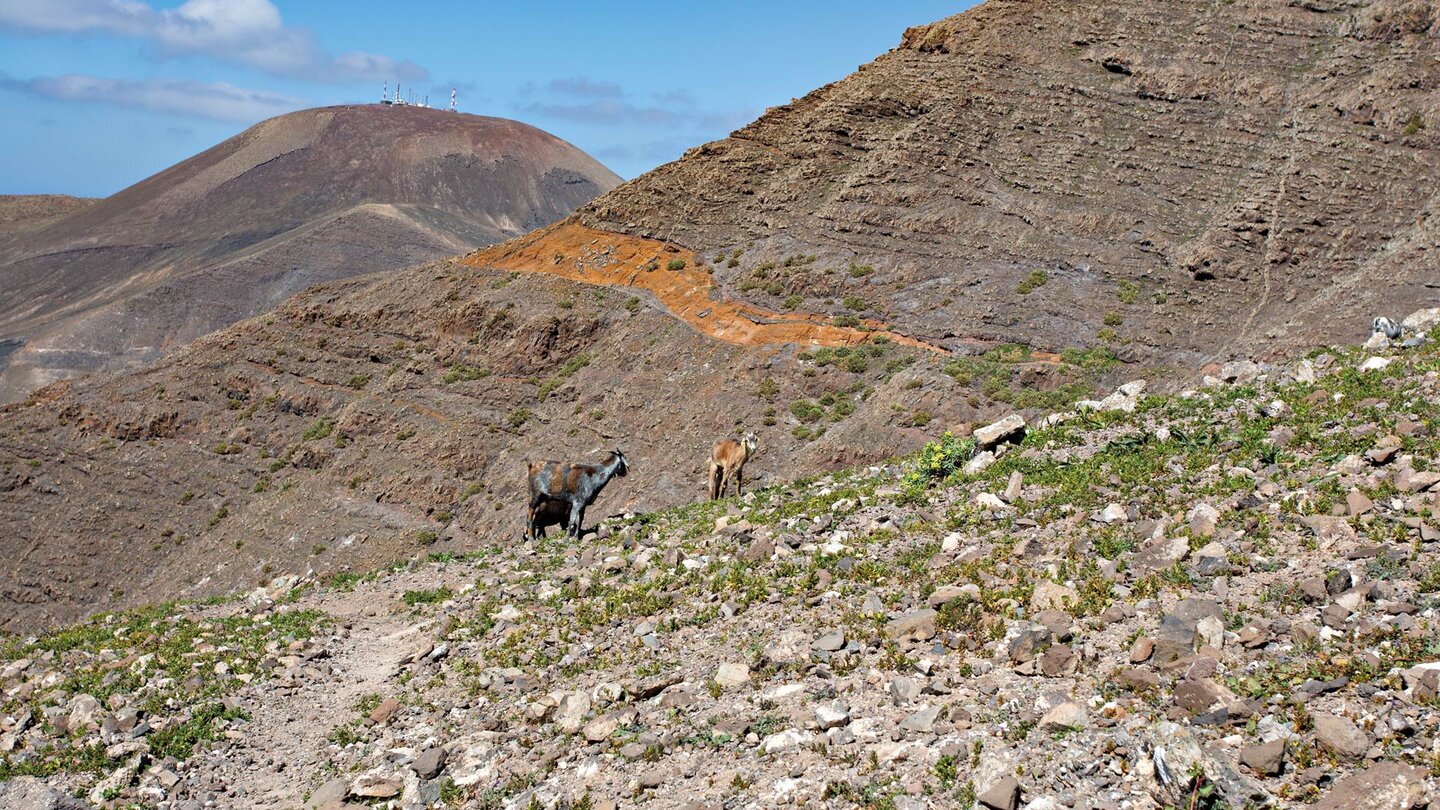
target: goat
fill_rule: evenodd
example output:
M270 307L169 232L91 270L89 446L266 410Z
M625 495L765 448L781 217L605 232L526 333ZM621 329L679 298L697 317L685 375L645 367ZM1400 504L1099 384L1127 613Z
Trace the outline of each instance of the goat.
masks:
M742 493L743 467L750 456L757 450L757 440L754 432L747 432L740 441L728 439L718 441L713 445L709 467L709 490L711 501L723 497L733 475L737 497Z
M550 500L544 502L533 511L530 520L531 531L537 540L546 537L547 527L557 525L568 534L570 509L569 504L561 500Z
M528 466L529 501L527 529L527 539L537 540L544 535L544 527L558 523L564 526L568 536L578 541L581 537L585 509L592 504L609 481L616 476L625 476L628 472L628 464L622 452L617 449L602 464L567 463L552 461L531 462Z
M1387 317L1377 317L1373 320L1372 327L1372 333L1384 334L1389 340L1394 340L1400 338L1402 334L1402 327Z

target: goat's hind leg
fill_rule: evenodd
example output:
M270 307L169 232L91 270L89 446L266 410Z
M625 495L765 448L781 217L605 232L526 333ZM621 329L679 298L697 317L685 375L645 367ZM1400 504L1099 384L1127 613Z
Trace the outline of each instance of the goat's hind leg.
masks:
M526 541L537 541L545 536L545 528L538 525L539 508L545 500L543 495L532 492L527 512L527 520Z

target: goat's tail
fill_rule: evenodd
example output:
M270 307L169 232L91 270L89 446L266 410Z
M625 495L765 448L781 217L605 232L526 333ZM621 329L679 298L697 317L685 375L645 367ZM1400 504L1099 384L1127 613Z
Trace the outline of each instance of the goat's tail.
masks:
M709 488L709 495L711 500L716 500L719 496L723 470L722 466L712 461L710 465Z

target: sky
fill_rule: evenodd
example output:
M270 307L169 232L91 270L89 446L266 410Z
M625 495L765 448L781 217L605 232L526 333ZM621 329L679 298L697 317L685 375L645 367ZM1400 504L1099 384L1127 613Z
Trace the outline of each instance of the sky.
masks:
M628 179L681 155L685 149L724 136L766 110L842 77L899 43L903 29L964 11L974 0L737 0L720 3L625 0L527 0L503 2L429 0L425 2L225 0L0 0L0 194L43 193L107 196L274 115L307 107L379 101L383 81L444 107L456 88L459 111L518 119L567 139Z

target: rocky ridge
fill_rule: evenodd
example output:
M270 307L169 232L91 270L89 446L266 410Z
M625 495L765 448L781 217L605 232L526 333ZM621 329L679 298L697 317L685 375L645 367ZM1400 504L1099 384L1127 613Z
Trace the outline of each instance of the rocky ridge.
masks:
M1440 16L1434 3L1411 0L1240 0L1225 3L990 0L970 11L907 31L900 45L859 69L596 199L576 215L588 227L673 242L713 262L716 285L727 296L775 311L790 299L799 310L882 320L909 336L963 352L970 341L1023 341L1045 352L1109 344L1134 361L1186 371L1239 356L1275 356L1316 345L1352 342L1349 324L1439 303L1440 251Z
M4 644L0 659L0 795L61 806L72 792L110 806L683 807L1103 808L1283 806L1417 808L1436 795L1440 585L1440 346L1321 350L1283 365L1230 363L1198 390L1152 397L1137 380L1103 399L1040 419L1004 418L965 439L947 435L906 459L756 490L740 498L606 520L579 545L494 546L463 556L440 553L366 576L284 578L240 597L99 616L86 624Z

